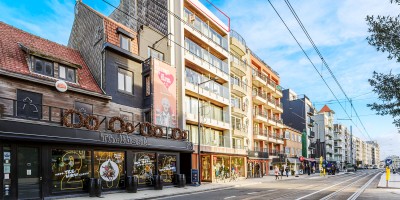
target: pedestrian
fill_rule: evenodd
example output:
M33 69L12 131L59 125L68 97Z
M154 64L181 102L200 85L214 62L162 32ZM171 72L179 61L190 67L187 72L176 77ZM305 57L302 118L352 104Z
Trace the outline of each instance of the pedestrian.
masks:
M278 180L279 178L279 171L278 166L275 166L275 170L274 171L276 179L274 180Z
M289 169L287 166L285 170L286 171L286 175L288 178Z
M332 166L332 175L335 175L336 171L336 165L334 163Z
M308 175L310 175L310 173L311 169L309 165L307 165L307 170L308 168L307 172L308 170Z
M284 172L284 167L282 165L280 169L281 175L281 180Z

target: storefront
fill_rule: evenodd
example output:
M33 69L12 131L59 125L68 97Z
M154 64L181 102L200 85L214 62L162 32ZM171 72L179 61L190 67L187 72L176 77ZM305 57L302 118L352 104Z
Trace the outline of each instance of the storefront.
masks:
M227 179L246 178L246 168L245 164L247 159L243 156L219 155L206 154L208 155L202 155L201 160L201 175L202 181L210 182L214 182L223 179Z
M269 170L268 152L253 151L249 151L248 153L247 168L247 178L259 178L267 175Z
M147 137L136 134L128 134L102 133L95 131L54 126L49 126L4 120L0 120L0 135L1 139L0 148L3 159L0 167L4 170L0 172L2 187L1 194L3 199L40 199L40 198L73 194L81 194L85 197L86 182L87 178L98 178L102 180L103 190L107 191L124 189L126 176L137 176L139 181L139 187L152 187L154 174L160 175L164 181L164 185L173 184L174 174L186 174L186 177L190 177L192 143L182 139L178 140L163 138Z

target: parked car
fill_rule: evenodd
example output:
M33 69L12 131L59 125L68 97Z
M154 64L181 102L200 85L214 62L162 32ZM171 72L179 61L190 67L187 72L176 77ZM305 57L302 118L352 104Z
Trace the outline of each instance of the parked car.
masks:
M346 166L346 171L349 172L355 172L355 168L354 165L349 164L347 165Z

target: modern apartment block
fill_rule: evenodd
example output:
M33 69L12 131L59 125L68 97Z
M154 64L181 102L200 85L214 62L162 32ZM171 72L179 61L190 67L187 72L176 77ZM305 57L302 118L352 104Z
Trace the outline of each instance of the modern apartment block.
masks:
M356 137L353 136L353 141L355 144L356 153L355 158L355 164L359 167L361 167L363 163L363 155L362 142L363 142L360 138Z
M355 145L353 140L352 139L351 131L350 133L346 127L344 134L344 150L345 163L348 164L354 164L355 158Z
M284 155L283 140L283 132L282 130L284 126L281 116L283 112L283 107L280 101L282 94L279 75L253 52L250 51L250 64L252 71L252 82L251 80L253 99L252 107L253 115L253 138L252 142L254 150L264 149L262 151L267 151L269 155L270 161ZM267 175L269 170L272 170L272 161L267 165L262 165L262 171Z
M380 148L378 143L376 142L378 141L366 141L366 143L370 146L371 154L371 161L370 165L379 165L380 157Z
M318 140L315 133L317 130L313 128L319 125L311 118L316 114L315 109L310 99L305 95L298 96L292 89L284 89L283 92L283 98L281 98L281 102L283 105L284 113L283 111L282 117L285 124L301 132L305 135L302 147L302 156L306 158L320 158L316 154L315 147Z
M326 104L318 113L318 114L312 117L313 121L314 120L317 125L314 129L317 133L316 152L316 156L317 158L321 156L327 161L330 162L336 162L333 160L334 146L333 127L334 111L330 109Z
M201 170L200 177L202 181L214 181L219 174L236 172L240 177L246 177L247 152L244 148L246 135L244 133L246 120L239 114L231 115L231 93L242 98L248 94L244 87L242 80L246 74L241 69L230 72L230 41L235 39L230 39L228 26L205 6L196 0L182 0L171 3L169 9L180 17L169 16L169 28L173 41L183 46L173 45L173 59L172 64L177 67L178 80L178 97L179 125L190 131L191 140L195 145L195 151L192 157L192 168L197 168L199 152L196 147L200 142L201 150ZM243 60L246 52L241 44L235 43L235 52L241 56L237 59ZM232 85L231 78L234 74L241 81ZM198 126L199 120L201 125L199 133ZM201 141L198 141L198 134L201 135ZM233 125L232 118L236 121ZM242 46L236 49L237 45Z
M346 163L345 161L346 157L346 151L345 146L346 148L345 139L346 133L348 133L347 127L341 124L334 124L334 154L333 161L336 161L338 167L339 165L342 170Z

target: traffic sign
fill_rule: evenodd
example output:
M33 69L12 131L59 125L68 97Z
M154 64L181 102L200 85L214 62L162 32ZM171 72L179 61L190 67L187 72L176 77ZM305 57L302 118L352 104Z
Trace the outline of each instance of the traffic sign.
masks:
M391 165L393 163L392 159L386 159L385 161L386 165Z

